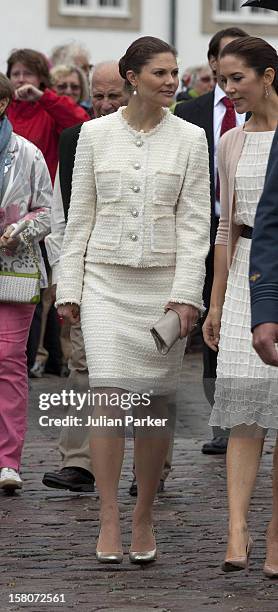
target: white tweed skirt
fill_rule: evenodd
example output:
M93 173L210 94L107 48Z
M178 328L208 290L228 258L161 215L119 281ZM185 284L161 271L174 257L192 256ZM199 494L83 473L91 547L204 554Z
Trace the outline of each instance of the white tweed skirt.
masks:
M84 338L90 386L119 388L140 393L152 393L156 395L164 395L174 392L178 384L185 347L185 340L179 340L166 356L159 355L149 329L164 314L164 306L169 300L175 271L175 267L160 267L136 268L128 266L93 263L86 262L81 307L81 325Z

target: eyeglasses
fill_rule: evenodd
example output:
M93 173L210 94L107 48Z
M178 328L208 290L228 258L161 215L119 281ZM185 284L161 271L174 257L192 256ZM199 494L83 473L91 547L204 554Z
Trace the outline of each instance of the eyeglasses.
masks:
M63 83L61 84L57 84L56 87L57 91L62 92L67 90L68 88L72 90L71 91L75 92L80 91L81 88L80 85L75 84L71 83Z

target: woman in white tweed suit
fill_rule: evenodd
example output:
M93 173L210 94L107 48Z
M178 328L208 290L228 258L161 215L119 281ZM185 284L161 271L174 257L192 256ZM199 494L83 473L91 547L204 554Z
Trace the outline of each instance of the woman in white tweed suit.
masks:
M80 311L91 385L94 391L121 396L123 392L153 393L150 415L156 416L157 405L163 415L167 395L175 390L182 363L185 340L179 340L166 357L157 352L149 329L163 314L166 304L179 312L181 326L181 338L185 337L195 324L202 306L202 292L205 270L205 260L209 246L209 178L207 145L204 131L172 115L168 109L178 85L178 71L175 50L166 43L153 37L143 37L133 43L119 63L120 73L133 93L128 106L111 115L83 124L78 144L74 170L70 211L60 263L60 278L57 289L57 303L60 314L75 323ZM101 527L97 547L98 561L119 562L123 559L117 493L124 452L124 431L118 426L112 430L104 427L92 429L92 461L101 504ZM167 429L151 434L142 427L135 439L135 467L138 486L138 495L133 517L130 561L142 563L156 559L156 548L152 525L152 506L169 442L169 433ZM95 406L93 417L123 417L127 414L111 405L105 407L103 394L102 405ZM142 404L138 414L144 415Z

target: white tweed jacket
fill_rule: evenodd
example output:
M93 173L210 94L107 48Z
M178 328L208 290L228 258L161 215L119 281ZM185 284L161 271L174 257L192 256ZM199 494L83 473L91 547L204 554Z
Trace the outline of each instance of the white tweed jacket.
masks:
M73 174L72 195L67 226L60 260L57 291L57 305L68 302L80 304L82 295L83 277L86 272L86 262L125 265L133 267L166 266L175 266L175 273L170 300L202 307L202 294L205 272L205 260L209 247L210 205L208 149L204 130L174 116L167 109L161 123L148 133L139 132L131 128L123 116L123 107L115 113L83 124L78 143Z

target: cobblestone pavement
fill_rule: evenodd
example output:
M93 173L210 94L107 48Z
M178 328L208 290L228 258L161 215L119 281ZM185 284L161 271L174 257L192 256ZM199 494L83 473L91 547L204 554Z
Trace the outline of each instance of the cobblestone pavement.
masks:
M38 393L61 389L64 381L53 377L32 381L30 426L24 453L22 471L24 490L10 498L0 492L1 541L0 582L1 593L0 609L4 612L28 609L34 611L63 609L68 612L78 605L80 612L100 611L157 612L278 612L278 584L263 577L264 539L266 524L270 514L270 481L272 440L267 441L250 517L251 531L255 538L255 546L249 573L224 575L219 567L225 552L227 518L225 488L225 463L223 457L207 457L200 453L201 443L210 436L207 425L209 411L203 393L201 381L201 355L189 353L185 360L183 383L179 389L178 400L179 407L174 457L174 468L166 484L165 493L159 496L155 504L156 527L159 558L155 564L145 567L130 565L127 556L121 566L109 567L98 564L95 559L94 552L98 526L97 520L98 504L97 494L74 494L45 488L40 482L44 471L60 467L56 443L59 431L42 431L38 424ZM127 450L119 494L124 544L127 551L130 540L130 520L134 499L128 495L128 487L131 480L132 440L127 440ZM17 593L41 593L64 594L65 603L9 603L9 595Z

